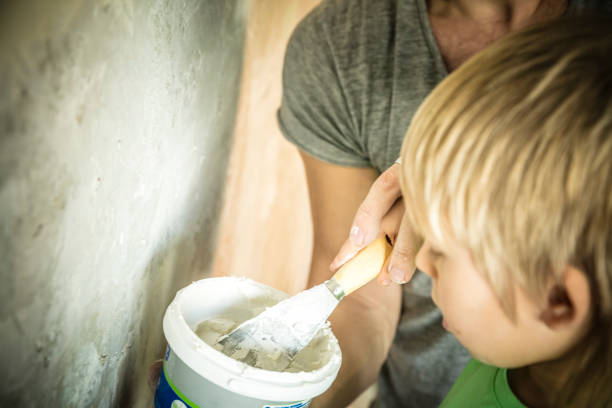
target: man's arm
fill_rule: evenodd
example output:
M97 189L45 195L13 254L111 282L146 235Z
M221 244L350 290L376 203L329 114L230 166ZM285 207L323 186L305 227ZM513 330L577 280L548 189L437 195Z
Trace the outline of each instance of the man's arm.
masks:
M385 288L373 281L342 300L330 317L331 327L339 342L343 356L343 362L338 377L328 391L313 401L312 408L339 408L347 405L376 380L380 368L385 359L394 336L399 317L401 304L401 288L395 284ZM378 175L373 168L353 168L338 166L321 161L300 151L305 166L311 205L314 235L314 241L309 286L321 283L332 276L329 266L336 253L346 238L347 232L350 228L354 215L367 193L371 185Z

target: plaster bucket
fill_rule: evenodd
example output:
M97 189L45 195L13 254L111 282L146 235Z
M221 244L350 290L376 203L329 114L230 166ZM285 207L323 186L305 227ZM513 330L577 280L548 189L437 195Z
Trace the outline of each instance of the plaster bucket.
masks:
M341 353L336 339L329 328L323 328L315 351L319 357L312 368L306 371L282 372L264 370L246 365L225 355L206 343L194 333L200 322L216 318L232 319L238 323L251 318L259 311L289 297L285 293L246 278L222 277L204 279L193 283L179 291L167 309L163 321L163 329L168 345L155 398L155 408L178 408L191 407L214 408L300 408L309 406L311 399L327 390L335 379L341 364Z

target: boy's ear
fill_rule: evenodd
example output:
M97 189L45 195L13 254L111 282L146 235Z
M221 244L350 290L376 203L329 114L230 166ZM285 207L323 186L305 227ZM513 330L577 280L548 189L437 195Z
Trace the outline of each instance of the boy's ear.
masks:
M540 319L551 329L557 329L581 326L584 321L588 319L591 311L591 296L589 282L584 273L579 269L569 265L565 270L563 284L556 283L549 288L547 303L545 308L540 315Z

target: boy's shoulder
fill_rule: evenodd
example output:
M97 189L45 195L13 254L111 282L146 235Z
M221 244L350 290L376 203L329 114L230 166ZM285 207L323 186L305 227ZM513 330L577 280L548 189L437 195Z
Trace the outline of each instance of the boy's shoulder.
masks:
M467 365L440 406L440 408L448 408L472 406L496 408L525 408L525 406L519 401L510 388L507 378L507 370L502 368L491 366L483 363L473 358Z

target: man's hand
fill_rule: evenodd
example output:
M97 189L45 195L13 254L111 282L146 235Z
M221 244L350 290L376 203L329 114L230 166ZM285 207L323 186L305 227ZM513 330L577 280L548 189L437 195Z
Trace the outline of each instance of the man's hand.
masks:
M365 199L361 204L353 220L349 236L344 243L330 266L332 271L337 269L353 257L356 253L374 240L381 232L386 234L391 240L393 244L393 250L387 265L379 275L378 282L387 286L391 280L397 283L405 283L410 280L414 272L414 260L418 247L418 240L415 235L405 212L399 182L399 163L395 163L374 181Z

